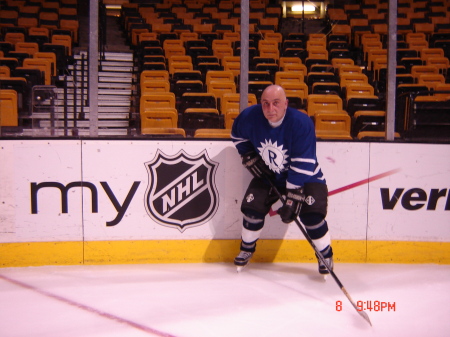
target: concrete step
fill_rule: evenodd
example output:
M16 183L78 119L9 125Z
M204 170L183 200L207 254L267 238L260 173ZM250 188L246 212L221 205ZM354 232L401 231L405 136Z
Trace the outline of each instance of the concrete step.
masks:
M98 104L99 107L125 107L129 108L131 105L131 100L111 100L106 97L99 97ZM67 107L73 107L75 102L79 110L82 105L85 109L87 106L87 100L83 100L79 99L75 100L72 98L67 100ZM64 109L64 100L59 100L54 103L53 109L58 110ZM39 110L41 111L44 109L51 110L52 108L51 104L39 104L39 109L35 109L35 111Z
M99 113L126 113L127 117L130 112L130 107L128 106L120 106L116 105L112 106L103 106L99 105L98 110ZM55 107L54 111L63 113L64 111L64 107L62 106L58 106L60 107ZM68 104L67 110L68 112L72 112L74 111L74 107L69 105ZM83 106L83 112L88 113L90 110L88 106ZM81 107L79 104L77 107L77 112L81 112Z
M130 50L131 51L126 53L112 52L106 52L102 55L103 54L99 53L99 61L101 60L102 62L107 61L128 61L132 62L133 60L134 55L132 51ZM88 53L84 51L82 51L78 54L74 55L74 59L77 60L82 60L82 56L84 55L84 60L88 60ZM102 56L104 56L104 59L101 59Z
M115 99L119 100L126 99L130 99L129 96L133 93L132 89L123 89L119 90L115 89L99 89L99 97L103 96L108 99ZM89 94L89 90L87 88L83 88L79 87L75 92L74 88L67 88L67 97L73 99L75 93L79 99L83 94L85 98ZM57 91L58 95L58 99L64 99L64 89L59 87ZM110 97L111 95L116 97Z
M99 112L99 120L129 120L129 113L111 112ZM39 112L32 114L32 119L43 120L48 120L52 118L52 114L48 112ZM61 111L54 111L53 118L60 120L64 120L64 113ZM74 118L73 108L67 114L67 118L72 120L76 117L79 118L79 112L76 113ZM89 109L84 111L84 119L89 121Z
M64 129L55 129L51 130L50 128L37 128L35 129L24 129L22 135L26 137L59 137L66 136L66 133ZM126 136L132 133L136 134L136 130L127 128L98 128L98 135L103 137L108 136ZM75 130L67 129L67 136L81 136L88 137L90 136L90 132L89 128L78 128Z
M103 128L128 128L129 124L128 120L110 120L106 121L98 120L98 127ZM90 128L90 120L81 120L76 121L76 123L72 120L68 120L67 127L73 128L71 127ZM51 128L52 122L49 120L34 121L39 123L36 125L40 128ZM56 128L64 128L64 120L56 120L53 122L53 126Z

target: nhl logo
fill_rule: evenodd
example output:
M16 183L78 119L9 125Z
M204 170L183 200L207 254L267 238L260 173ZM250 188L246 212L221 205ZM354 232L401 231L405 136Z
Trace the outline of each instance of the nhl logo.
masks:
M214 179L218 164L210 160L205 150L196 156L190 156L182 150L174 156L168 156L158 150L154 159L150 162L145 163L149 176L149 182L145 196L145 205L147 212L152 219L161 225L178 229L181 233L187 228L201 225L211 219L218 209L218 192L215 185Z

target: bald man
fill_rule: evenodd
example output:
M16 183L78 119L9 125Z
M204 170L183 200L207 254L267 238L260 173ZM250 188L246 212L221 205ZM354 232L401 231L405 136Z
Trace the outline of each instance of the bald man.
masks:
M240 251L234 262L239 271L248 264L256 249L256 244L264 227L265 219L271 207L278 199L267 180L271 180L280 192L286 196L286 203L277 211L284 223L291 223L299 216L307 232L331 269L333 268L333 253L326 219L328 190L325 179L317 160L315 130L312 120L305 114L289 106L283 87L276 85L269 85L262 94L261 103L249 107L242 111L234 121L232 129L232 140L242 158L242 163L254 176L248 187L241 204L241 210L243 217ZM330 273L319 259L319 273L325 275Z

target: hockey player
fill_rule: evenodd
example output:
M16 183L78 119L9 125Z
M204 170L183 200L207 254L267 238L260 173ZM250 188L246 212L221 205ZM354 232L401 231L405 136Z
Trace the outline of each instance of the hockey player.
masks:
M299 216L307 232L325 259L329 267L333 268L331 241L326 220L328 189L316 156L316 141L314 125L309 117L296 109L288 107L288 101L283 88L277 85L269 85L262 94L261 103L249 107L242 111L234 121L232 129L232 140L242 158L242 163L254 176L249 185L242 202L243 223L240 252L233 262L239 270L246 266L255 251L257 243L264 225L265 218L271 207L278 199L266 179L270 179L281 193L286 196L286 203L277 211L284 223L290 223ZM319 259L319 273L326 275L328 271Z

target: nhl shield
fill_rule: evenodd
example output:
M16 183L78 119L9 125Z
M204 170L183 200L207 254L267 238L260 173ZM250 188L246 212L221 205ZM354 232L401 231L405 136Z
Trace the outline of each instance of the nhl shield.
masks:
M168 156L158 150L154 159L150 162L145 163L149 177L149 182L145 197L145 205L147 212L152 219L161 225L176 228L182 232L187 228L201 225L211 219L218 209L218 194L214 179L218 164L210 160L205 150L195 156L191 156L182 150L174 156Z

